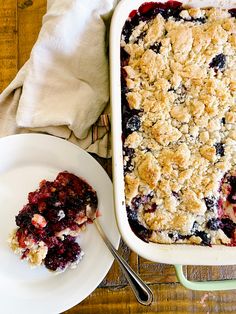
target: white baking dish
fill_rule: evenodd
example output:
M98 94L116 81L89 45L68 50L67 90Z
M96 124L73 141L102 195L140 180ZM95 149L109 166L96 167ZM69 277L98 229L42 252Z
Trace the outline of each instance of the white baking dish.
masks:
M236 247L219 246L207 247L201 246L174 244L168 245L152 243L146 243L139 239L133 232L130 227L127 217L125 205L123 167L121 133L122 135L121 122L121 95L120 72L120 38L122 29L129 14L132 10L137 9L143 3L149 1L137 0L124 0L120 2L115 11L112 19L110 35L110 60L111 92L112 114L112 132L113 154L113 168L114 194L116 214L119 229L123 239L130 248L139 255L151 261L179 265L232 265L236 264ZM211 7L236 8L236 0L230 1L211 0L207 1L195 0L196 1L186 0L181 0L182 4L194 7ZM209 286L209 282L204 288L202 286L194 286L182 276L182 267L176 266L178 276L182 283L189 288L196 289L210 290L236 288L236 281L228 281L227 288L224 282L220 282L217 287L213 284ZM155 2L167 2L159 0Z

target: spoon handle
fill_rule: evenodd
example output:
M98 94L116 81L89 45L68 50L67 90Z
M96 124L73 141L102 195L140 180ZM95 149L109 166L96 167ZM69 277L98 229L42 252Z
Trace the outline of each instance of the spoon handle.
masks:
M153 299L153 294L151 290L142 280L131 268L127 262L121 257L117 251L113 246L106 236L100 225L98 221L98 219L96 219L93 221L96 226L99 233L100 234L111 253L118 263L121 268L135 295L138 302L142 304L143 305L149 305L152 303Z

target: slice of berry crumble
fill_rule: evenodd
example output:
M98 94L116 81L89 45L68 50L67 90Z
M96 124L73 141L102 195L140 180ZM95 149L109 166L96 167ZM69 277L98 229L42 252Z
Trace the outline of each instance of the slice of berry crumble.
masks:
M165 3L151 2L144 3L136 10L132 11L124 25L121 36L121 86L124 175L127 216L132 229L142 240L160 243L185 243L207 245L222 244L236 246L236 196L235 192L236 172L236 24L235 9L209 8L186 8L178 1L169 1Z
M96 216L98 202L96 193L90 185L82 179L73 174L64 171L58 174L54 181L49 181L43 180L40 184L37 190L28 194L28 202L19 213L16 217L16 222L17 228L10 237L10 246L15 253L21 255L21 258L28 260L31 265L39 265L44 264L49 270L56 271L60 271L65 270L68 266L75 267L79 262L84 254L76 240L81 231L85 230L87 223L91 222L91 213Z

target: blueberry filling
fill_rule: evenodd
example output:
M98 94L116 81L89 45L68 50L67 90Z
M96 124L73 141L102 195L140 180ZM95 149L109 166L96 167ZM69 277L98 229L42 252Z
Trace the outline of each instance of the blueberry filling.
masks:
M139 41L139 40L143 40L146 35L146 31L145 31L141 32L141 33L137 38L135 42L136 43L140 42Z
M140 206L140 205L145 204L149 201L149 196L145 195L141 196L139 195L133 198L131 204L132 202L132 209L138 210Z
M133 115L133 116L129 118L126 124L126 130L129 132L133 132L139 130L139 129L141 125L140 119L138 115Z
M224 156L224 144L222 143L217 143L214 145L216 150L216 155L218 155L222 157Z
M210 67L215 69L216 70L222 70L225 66L226 61L226 57L225 55L221 53L221 54L215 56L212 60L209 65Z
M222 224L221 229L223 230L227 237L232 238L234 237L234 232L236 228L236 225L231 219L227 218L222 218L221 220Z
M123 47L122 46L120 50L121 66L123 67L127 65L129 60L129 54L125 51Z
M217 218L213 218L209 220L206 225L208 229L216 231L216 230L220 229L221 225L221 223L220 219Z
M48 251L44 261L45 266L51 270L64 269L67 265L76 261L80 255L81 251L75 237L68 236L64 235L63 241L57 233L67 229L73 231L77 231L80 226L87 221L86 213L86 207L88 206L96 211L98 202L96 193L85 181L74 175L65 171L58 174L55 180L51 182L43 180L40 184L40 188L35 191L28 194L28 202L15 218L16 224L19 228L16 233L20 247L24 249L26 246L25 241L29 238L37 244L40 240L48 246ZM86 218L80 225L79 221L79 217ZM24 251L22 258L27 257L27 252Z
M140 121L138 114L140 111L133 109L131 110L128 105L128 104L126 99L123 103L122 101L122 113L123 117L122 122L122 126L123 136L126 137L131 133L139 129L141 124ZM134 117L136 118L133 118Z
M45 266L49 269L55 272L58 268L59 269L63 270L69 262L70 263L74 263L79 258L81 251L79 244L75 242L75 238L68 236L63 241L59 241L56 246L49 248L47 255L45 259Z
M124 172L125 174L132 171L134 167L132 164L132 159L134 155L134 150L133 148L125 147L123 149L123 153L124 157L126 157L124 164Z
M229 12L230 13L232 17L236 17L236 9L230 9Z
M127 207L127 215L130 226L134 233L141 239L145 242L149 242L149 239L151 235L151 231L146 228L142 225L140 223L138 220L138 216L137 211L133 210L132 211L130 207Z
M203 231L200 231L196 230L195 233L196 236L200 237L202 241L201 244L203 245L210 246L211 242L211 238L210 235Z
M161 43L155 43L148 48L152 50L156 53L159 53L160 51Z
M229 179L230 189L230 193L227 198L228 201L232 204L236 204L236 176L231 176Z
M164 3L149 2L145 3L139 7L139 9L131 12L128 20L126 21L122 31L122 38L123 36L125 42L128 43L133 29L134 28L142 21L148 21L152 19L159 13L166 19L170 18L168 17L173 17L178 20L180 19L179 14L181 12L181 8L182 4L180 2L174 1L169 1L169 2L162 4Z
M194 233L199 227L198 221L197 223L196 220L193 224L193 226L191 230L191 233Z
M191 21L198 22L202 24L206 23L206 17L202 17L198 18L195 18L191 19Z
M189 239L191 236L192 235L182 235L178 233L179 234L175 233L174 234L172 233L168 233L168 236L173 240L176 242L176 241L181 240Z
M205 205L206 203L207 210L211 211L215 211L214 210L217 205L217 201L215 197L213 196L211 198L207 198L203 199L205 200Z
M172 191L172 195L179 201L180 201L180 197L179 193L178 193L174 191Z
M156 211L157 207L157 204L154 203L152 204L146 209L145 208L145 212L151 213Z

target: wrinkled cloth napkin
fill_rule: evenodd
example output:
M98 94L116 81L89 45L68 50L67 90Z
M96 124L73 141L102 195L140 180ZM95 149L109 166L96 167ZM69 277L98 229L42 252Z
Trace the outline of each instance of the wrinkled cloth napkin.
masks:
M110 157L111 153L109 143L109 91L107 50L106 37L107 31L106 27L115 4L116 0L48 0L46 14L43 18L43 24L37 40L33 48L29 59L9 86L0 94L0 137L18 133L39 132L51 134L68 140L91 152L95 153L102 157Z

